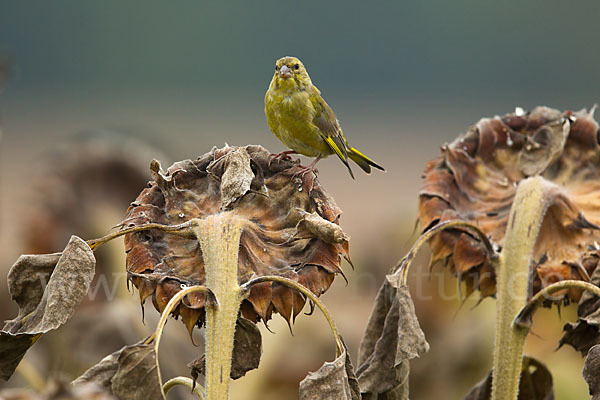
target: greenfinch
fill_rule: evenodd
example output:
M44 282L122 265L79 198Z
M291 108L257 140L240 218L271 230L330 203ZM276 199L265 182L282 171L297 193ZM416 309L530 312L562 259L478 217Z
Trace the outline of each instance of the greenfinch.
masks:
M319 160L335 153L341 161L345 164L352 178L355 179L348 160L349 158L357 164L367 173L371 173L371 166L384 171L384 168L348 144L335 114L329 105L324 100L318 88L314 86L302 62L298 58L287 56L276 61L275 72L265 96L265 112L269 128L278 139L291 150L274 155L276 158L290 154L301 154L308 157L317 157L310 165L302 169L301 173L312 171Z

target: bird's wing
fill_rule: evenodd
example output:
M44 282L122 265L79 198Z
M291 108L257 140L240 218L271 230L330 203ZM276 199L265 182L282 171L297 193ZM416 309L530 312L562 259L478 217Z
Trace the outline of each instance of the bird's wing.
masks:
M342 161L347 162L347 143L336 116L334 112L321 96L317 88L313 87L314 91L311 93L310 98L315 111L315 116L313 119L313 123L318 127L323 138L330 147Z

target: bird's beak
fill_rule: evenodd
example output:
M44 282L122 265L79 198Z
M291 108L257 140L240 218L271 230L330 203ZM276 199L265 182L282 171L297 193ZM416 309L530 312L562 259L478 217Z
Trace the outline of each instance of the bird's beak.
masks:
M285 79L293 77L292 76L292 72L290 68L288 66L284 65L280 68L279 75L280 77Z

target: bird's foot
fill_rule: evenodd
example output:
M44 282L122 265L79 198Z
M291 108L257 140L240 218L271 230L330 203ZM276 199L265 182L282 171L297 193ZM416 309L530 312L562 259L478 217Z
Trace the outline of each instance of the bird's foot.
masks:
M287 161L291 161L291 156L290 158L289 154L297 154L297 152L293 151L283 151L285 152L277 153L272 153L269 155L270 159L269 162L269 166L275 160Z
M299 168L294 171L292 176L295 177L293 178L298 177L302 178L308 173L312 172L315 176L317 175L319 171L315 168L315 166L311 164L312 165L306 166L299 166Z
M318 162L321 158L321 156L318 156L310 165L306 166L299 166L299 169L295 170L292 177L296 177L300 176L302 179L308 172L313 172L315 177L318 173L318 171L315 167Z

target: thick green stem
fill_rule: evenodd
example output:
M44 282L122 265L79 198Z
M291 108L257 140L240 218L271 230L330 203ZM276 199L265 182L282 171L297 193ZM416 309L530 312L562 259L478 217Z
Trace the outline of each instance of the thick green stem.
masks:
M206 305L206 343L205 347L206 361L206 377L205 384L208 400L228 400L234 335L237 317L240 305L243 298L243 291L238 284L238 254L243 221L231 213L224 212L196 222L196 233L202 249L206 275L206 285L215 294L219 306Z
M503 249L497 262L496 270L497 282L497 308L492 393L492 400L506 400L517 399L524 343L528 330L513 324L513 321L527 302L528 279L530 265L537 237L543 221L544 216L552 200L551 196L546 196L549 186L540 176L520 181L510 214Z

